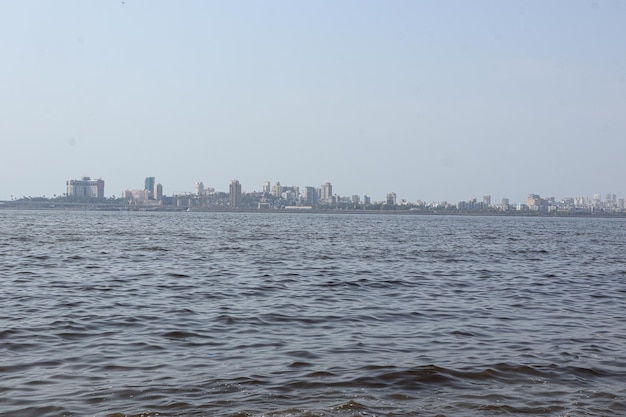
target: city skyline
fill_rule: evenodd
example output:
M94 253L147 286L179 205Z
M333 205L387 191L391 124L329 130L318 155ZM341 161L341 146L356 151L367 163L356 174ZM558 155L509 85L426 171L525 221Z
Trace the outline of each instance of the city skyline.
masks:
M360 205L378 204L393 205L415 205L431 207L456 207L464 210L476 208L503 207L519 208L524 206L545 207L552 205L556 206L617 208L626 209L625 198L614 193L595 193L590 196L578 195L549 196L531 193L518 200L504 196L494 199L490 193L459 200L444 199L439 201L421 199L409 200L393 191L387 192L384 199L374 199L368 194L356 194L352 193L342 194L334 193L332 183L328 181L318 186L287 185L277 180L274 184L267 180L263 181L259 189L253 188L246 189L237 179L232 179L225 189L205 185L203 181L196 181L192 190L179 191L168 194L163 192L163 185L153 176L144 177L143 188L126 188L118 195L105 193L105 179L84 176L77 179L66 180L66 193L35 195L11 196L11 200L0 200L7 201L26 199L72 197L80 199L85 198L95 198L102 199L113 198L142 203L155 202L162 202L164 198L196 197L222 194L228 196L227 206L239 209L243 196L269 194L281 199L288 193L292 196L285 199L300 205L337 204L348 202Z
M282 178L294 184L316 184L331 180L338 194L366 194L383 201L389 191L410 201L459 201L488 194L522 201L528 193L561 196L608 194L626 195L626 59L622 43L626 36L626 3L610 0L556 0L548 2L441 1L343 2L237 2L96 2L27 0L0 3L0 46L3 50L0 138L0 197L56 194L68 176L90 175L107 179L107 195L119 195L130 178L143 178L148 172L159 173L167 193L187 190L198 178L220 187L236 177L244 187L257 187L258 178Z

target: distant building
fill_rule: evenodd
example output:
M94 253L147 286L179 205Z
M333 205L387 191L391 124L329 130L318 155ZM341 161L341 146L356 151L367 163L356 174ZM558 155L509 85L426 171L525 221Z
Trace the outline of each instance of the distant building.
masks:
M396 197L397 199L396 193L392 192L391 193L387 193L386 198L386 204L389 205L396 205Z
M290 193L290 195L293 200L298 199L300 198L300 194L299 187L297 186L281 186L281 192L280 197L284 199L285 199L285 193Z
M526 199L526 206L528 206L529 210L534 211L544 210L543 209L544 207L547 208L547 204L545 202L539 195L535 194L529 194L527 198Z
M456 206L457 210L464 211L480 211L485 209L486 207L483 201L479 202L476 198L472 198L467 201L458 202Z
M610 208L613 208L617 206L617 199L616 194L607 194L606 197L606 206Z
M195 194L198 196L204 195L205 193L205 189L204 185L202 181L197 181L199 182L196 182L194 187L195 189Z
M263 184L262 188L262 192L265 194L269 194L271 191L271 186L270 181L265 181Z
M147 177L145 180L144 186L144 190L148 191L149 197L149 199L154 199L153 190L154 192L155 182L155 177Z
M232 180L229 189L229 193L230 207L233 208L237 208L240 206L241 202L241 185L238 180Z
M272 187L272 191L271 192L274 197L279 198L281 197L282 191L282 187L280 183L281 182L276 182L276 184Z
M326 183L320 186L320 191L318 196L320 200L324 201L328 201L332 200L332 195L333 197L332 190L332 186L330 182L326 182Z
M308 186L304 188L304 192L303 199L305 204L312 205L316 205L318 197L317 194L315 187Z
M281 194L281 198L285 200L287 203L288 204L294 204L295 200L296 200L296 196L295 192L291 189L289 188Z
M599 194L594 194L593 197L593 206L596 207L600 207L601 205L601 195Z
M89 177L83 177L79 180L70 180L66 182L67 192L67 196L81 199L82 198L104 198L104 181L101 179L93 180Z
M161 200L163 200L163 188L161 184L160 183L156 183L154 187L153 196L153 198L160 201Z
M151 193L147 190L125 190L122 194L122 198L128 202L132 202L138 204L145 204L149 199Z

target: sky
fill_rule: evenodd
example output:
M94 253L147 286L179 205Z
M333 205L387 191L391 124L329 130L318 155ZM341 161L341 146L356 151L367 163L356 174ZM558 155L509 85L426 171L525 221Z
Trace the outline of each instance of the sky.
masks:
M523 202L529 193L559 198L612 194L626 198L626 2L619 0L478 0L300 1L23 0L0 2L0 200L23 197L63 195L66 180L88 176L105 180L105 196L119 196L124 189L142 189L145 177L154 176L166 195L193 191L195 182L226 192L231 179L239 179L243 192L260 191L264 181L306 187L331 182L336 195L368 195L382 201L388 192L396 192L398 199L455 202L490 194L493 201Z

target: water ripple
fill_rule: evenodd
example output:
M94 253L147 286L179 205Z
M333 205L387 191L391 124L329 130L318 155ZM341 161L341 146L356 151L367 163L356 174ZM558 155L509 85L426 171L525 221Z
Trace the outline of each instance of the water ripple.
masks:
M63 415L124 416L345 416L626 415L626 320L622 317L626 301L623 260L626 222L620 219L566 219L312 214L23 212L0 211L0 279L4 288L0 304L0 388L2 416L59 416Z

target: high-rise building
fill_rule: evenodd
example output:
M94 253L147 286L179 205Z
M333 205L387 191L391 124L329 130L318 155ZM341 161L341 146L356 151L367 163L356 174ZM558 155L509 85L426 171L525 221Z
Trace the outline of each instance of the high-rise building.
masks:
M387 193L386 198L386 204L389 205L396 205L396 193L392 192L391 193Z
M304 192L303 199L305 204L310 205L316 205L317 203L317 193L315 187L308 186L304 188Z
M238 180L232 180L229 189L229 193L230 207L233 208L237 208L240 206L241 200L241 185Z
M145 180L144 186L144 190L148 191L149 193L149 199L154 199L153 193L155 184L155 177L147 177Z
M485 208L490 207L491 205L491 195L484 195L483 198L483 204Z
M608 207L615 207L617 204L617 199L616 194L607 194L606 197L606 203Z
M593 205L594 207L598 207L601 206L601 195L599 194L594 194L593 197Z
M160 183L156 183L154 187L153 196L154 199L159 200L159 201L163 199L163 189L161 184Z
M292 189L288 189L282 192L281 198L287 202L287 204L294 204L296 197L296 195Z
M81 180L69 180L66 182L67 192L67 196L81 199L82 198L104 198L104 181L101 179L93 180L89 177L81 177Z
M271 191L271 186L270 181L265 181L263 184L262 188L262 192L265 194L269 194Z
M282 194L282 187L280 183L281 182L276 182L276 183L272 189L272 195L274 195L274 197L280 198Z
M204 185L202 181L199 181L195 183L195 194L198 196L204 195L204 189L205 191Z
M526 200L526 205L530 210L539 211L547 211L548 207L548 201L540 197L540 195L534 194L529 194Z
M321 186L320 188L319 199L323 201L328 201L332 199L332 187L331 183L327 182Z

